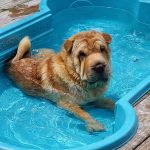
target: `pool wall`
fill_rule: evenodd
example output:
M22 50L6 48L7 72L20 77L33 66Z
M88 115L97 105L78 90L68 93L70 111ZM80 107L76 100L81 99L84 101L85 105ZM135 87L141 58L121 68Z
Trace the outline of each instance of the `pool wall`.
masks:
M138 10L138 6L139 6L138 0L132 0L132 3L129 2L131 1L123 0L99 0L101 1L97 0L71 0L65 1L65 4L64 1L59 0L53 1L54 0L49 0L47 4L50 9L51 7L51 11L53 15L54 14L60 11L61 10L69 8L72 8L84 6L101 6L117 8L126 10L132 13L134 14L132 15L136 15ZM58 4L59 2L59 6Z

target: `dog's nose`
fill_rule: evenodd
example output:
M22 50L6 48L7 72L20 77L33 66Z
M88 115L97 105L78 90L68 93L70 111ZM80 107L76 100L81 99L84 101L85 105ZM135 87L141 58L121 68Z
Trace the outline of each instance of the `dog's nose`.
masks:
M103 73L106 66L104 63L97 63L93 68L93 70L97 73Z

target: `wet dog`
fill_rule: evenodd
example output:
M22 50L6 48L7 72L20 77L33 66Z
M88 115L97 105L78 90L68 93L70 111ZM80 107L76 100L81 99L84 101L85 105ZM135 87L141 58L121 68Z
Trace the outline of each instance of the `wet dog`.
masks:
M63 108L71 112L78 117L85 121L88 131L99 131L104 129L102 124L93 119L88 113L81 109L80 105L86 104L94 101L99 102L99 105L103 107L113 107L114 103L110 100L102 100L101 96L107 88L111 74L110 54L110 50L109 45L111 42L111 35L95 31L87 31L78 33L65 41L60 52L55 54L52 50L42 49L39 52L39 53L33 56L30 55L30 41L28 37L23 38L20 42L18 48L16 56L12 59L9 67L8 72L10 76L17 84L20 87L29 95L35 96L39 96L54 101L58 106Z

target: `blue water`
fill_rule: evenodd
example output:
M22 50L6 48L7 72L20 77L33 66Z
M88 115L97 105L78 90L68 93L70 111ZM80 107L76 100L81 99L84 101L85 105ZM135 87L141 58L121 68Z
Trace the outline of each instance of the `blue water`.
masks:
M81 146L98 141L98 140L103 139L107 136L112 134L113 130L114 116L112 111L106 110L102 110L98 109L93 106L86 106L85 109L94 117L105 125L107 132L103 132L94 134L90 134L86 131L85 126L83 122L76 118L71 114L57 107L50 102L43 99L36 98L30 97L26 95L19 89L14 85L11 82L2 72L0 72L1 76L0 83L1 83L0 90L0 123L1 121L0 128L0 141L14 145L27 148L42 149L59 149L63 148Z
M9 80L1 68L0 73L0 137L0 141L7 144L25 148L26 149L60 149L83 146L103 139L113 134L114 121L115 117L112 111L95 108L93 105L84 107L92 116L103 123L106 128L105 132L91 134L86 131L84 124L82 121L76 118L71 114L57 107L49 101L43 99L30 97L26 95ZM97 18L91 19L87 16L83 18L78 17L73 20L69 21L67 17L65 17L59 22L52 24L51 29L43 36L33 41L33 54L37 48L52 48L59 52L61 45L66 38L80 31L87 30L95 30L109 33L112 37L111 52L112 65L113 71L110 86L105 96L112 98L116 101L127 94L131 90L150 74L150 34L146 33L134 28L134 25L123 21L118 21L114 18L109 19L105 18ZM57 17L53 19L57 19Z

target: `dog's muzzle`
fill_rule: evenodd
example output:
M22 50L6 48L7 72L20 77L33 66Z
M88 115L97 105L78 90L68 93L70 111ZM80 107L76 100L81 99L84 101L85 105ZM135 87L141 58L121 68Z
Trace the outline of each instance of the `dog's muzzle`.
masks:
M101 82L108 82L110 78L111 74L110 71L109 67L110 68L108 65L101 63L97 63L97 64L91 67L91 70L89 74L88 75L87 81L90 83Z

